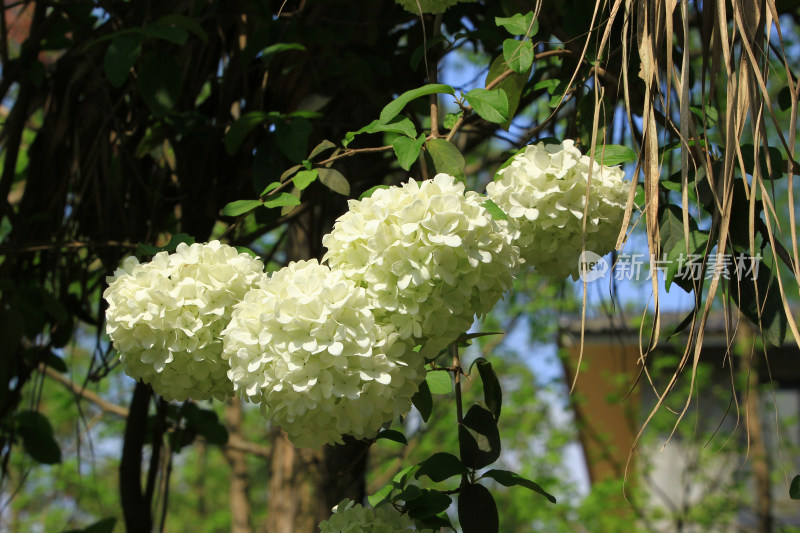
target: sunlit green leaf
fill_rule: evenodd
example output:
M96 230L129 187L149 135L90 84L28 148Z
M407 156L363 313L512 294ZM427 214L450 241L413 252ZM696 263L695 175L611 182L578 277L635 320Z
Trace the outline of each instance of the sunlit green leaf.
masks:
M498 27L504 27L511 35L519 35L534 36L538 30L538 21L535 21L533 12L529 12L524 14L518 13L510 17L495 17L495 22Z
M296 187L300 190L304 190L312 183L317 179L318 175L318 169L313 169L311 170L305 170L301 171L294 175L292 179Z
M371 197L377 190L390 188L390 186L386 185L377 185L372 187L363 193L359 196L359 200L363 200L363 199Z
M503 56L508 67L518 74L521 74L528 71L532 66L534 55L533 44L528 40L520 41L513 39L506 39L503 44Z
M282 192L277 195L270 195L263 203L263 205L269 208L280 207L290 207L300 205L300 199L296 196L292 194Z
M379 119L381 123L385 124L399 114L408 103L417 98L431 94L442 93L455 95L455 90L451 86L443 84L429 84L422 87L404 92L393 101L385 106L381 112Z
M507 216L505 212L491 200L487 199L482 205L487 211L493 219L498 220L507 220Z
M420 134L419 138L415 139L407 137L398 136L392 141L392 145L400 165L404 170L409 170L411 166L418 158L422 146L425 141L425 134Z
M248 212L264 204L259 200L237 200L230 203L223 207L221 214L224 216L238 216Z
M606 166L613 166L630 162L634 162L638 159L636 154L630 147L619 145L597 145L595 148L595 160L600 163Z
M439 395L444 394L449 394L452 389L452 381L449 371L438 370L436 371L428 371L425 378L431 393Z
M509 109L508 99L504 90L500 89L485 90L487 89L476 88L468 92L465 96L467 101L480 116L487 121L501 124L507 121L509 117L508 111Z

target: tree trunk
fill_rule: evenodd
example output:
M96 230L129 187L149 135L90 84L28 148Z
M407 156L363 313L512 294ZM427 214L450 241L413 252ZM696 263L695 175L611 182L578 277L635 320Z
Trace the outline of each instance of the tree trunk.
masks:
M752 363L751 359L755 354L750 350L745 350L741 358L741 370L747 380L745 405L746 409L746 424L749 441L751 463L755 486L755 508L757 516L757 532L762 533L771 533L773 529L771 485L769 477L770 469L770 460L763 433L759 407L759 378L758 365Z
M229 493L230 499L231 521L231 533L251 533L251 509L248 495L249 485L248 471L245 452L228 447L224 451L227 462L231 467ZM241 400L234 398L227 403L225 410L225 422L230 436L244 438L241 434L242 414Z

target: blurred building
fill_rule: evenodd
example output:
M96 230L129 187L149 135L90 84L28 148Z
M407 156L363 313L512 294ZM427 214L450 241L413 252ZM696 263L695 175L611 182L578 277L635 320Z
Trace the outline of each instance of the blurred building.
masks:
M781 531L800 526L800 502L789 499L789 482L800 470L800 351L790 336L781 348L770 348L765 354L747 321L712 313L708 321L692 387L693 352L689 356L671 391L656 411L658 400L680 366L689 337L687 330L671 335L686 316L662 315L661 339L642 365L652 326L625 328L606 317L587 319L583 329L583 355L572 398L587 467L592 485L614 483L623 486L630 505L623 506L643 531L675 532L747 532ZM581 351L581 319L575 317L561 321L559 339L569 385L573 381Z

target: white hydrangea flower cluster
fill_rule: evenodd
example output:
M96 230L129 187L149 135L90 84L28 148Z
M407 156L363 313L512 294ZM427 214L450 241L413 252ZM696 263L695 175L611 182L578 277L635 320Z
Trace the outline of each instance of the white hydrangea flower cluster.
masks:
M512 160L510 164L498 172L498 178L487 186L487 194L509 217L509 227L525 261L542 274L560 278L570 275L577 279L582 242L584 209L587 198L587 182L590 167L592 172L586 228L585 249L603 256L613 250L622 224L630 183L623 180L624 174L621 168L601 165L579 151L572 140L564 140L561 145L541 143L529 146Z
M414 521L407 515L401 514L388 504L380 505L375 508L365 507L348 499L344 499L337 506L333 507L333 513L329 520L319 523L320 533L406 533L410 531L416 531ZM420 531L431 532L432 530L426 529Z
M403 339L412 338L424 343L426 352L430 354L429 346L444 347L471 326L475 314L481 315L490 311L511 283L519 258L519 249L511 243L511 235L495 221L483 206L485 198L473 191L465 192L464 184L445 174L439 174L431 180L420 183L412 179L401 186L378 190L371 197L349 203L349 211L337 220L331 233L323 237L323 244L328 250L324 258L332 268L343 271L346 276L365 288L371 304L378 312L378 320L393 324Z
M384 422L409 410L412 398L424 376L424 361L412 350L413 344L402 340L393 325L376 323L364 288L358 286L341 272L312 260L293 262L273 274L244 296L244 300L234 308L231 321L223 334L225 350L223 356L230 362L229 376L237 392L245 399L261 405L263 414L281 426L299 447L317 447L326 443L342 442L341 435L348 434L357 438L374 437Z
M135 257L128 257L114 275L107 278L109 285L103 294L108 303L106 330L120 356L126 373L136 379L141 379L167 400L206 399L213 397L223 400L233 395L233 387L227 376L228 364L221 357L223 345L220 334L228 323L233 307L263 275L264 265L261 261L216 240L205 244L179 244L174 254L160 252L149 262L141 264Z

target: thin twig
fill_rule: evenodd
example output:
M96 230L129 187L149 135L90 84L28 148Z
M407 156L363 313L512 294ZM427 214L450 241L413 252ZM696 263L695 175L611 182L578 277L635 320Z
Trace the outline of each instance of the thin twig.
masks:
M126 408L108 401L92 391L85 388L71 380L67 377L48 366L41 364L39 367L39 371L44 373L48 377L62 384L80 398L87 400L101 408L105 412L110 413L126 419L130 411ZM271 447L244 440L237 436L230 436L228 442L221 447L243 452L267 459L270 457ZM197 440L204 440L201 436Z

